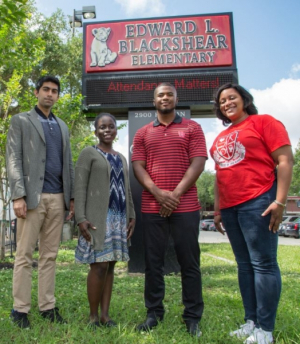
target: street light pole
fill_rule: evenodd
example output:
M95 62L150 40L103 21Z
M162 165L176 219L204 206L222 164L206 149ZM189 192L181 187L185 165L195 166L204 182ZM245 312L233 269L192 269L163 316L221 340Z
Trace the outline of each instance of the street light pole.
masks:
M74 37L75 33L75 10L74 8L73 13L72 28L72 37Z
M82 10L73 10L73 16L69 16L69 22L72 29L72 37L76 36L75 35L75 27L81 27L82 25L82 15L84 19L91 19L96 18L96 11L95 6L84 6L83 5Z

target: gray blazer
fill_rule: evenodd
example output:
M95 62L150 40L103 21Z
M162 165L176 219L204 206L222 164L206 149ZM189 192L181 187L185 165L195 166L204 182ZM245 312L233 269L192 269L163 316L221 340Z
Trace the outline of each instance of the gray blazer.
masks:
M12 117L7 137L6 152L6 162L9 182L12 200L24 197L27 204L27 209L33 209L37 207L40 201L44 180L46 156L46 145L44 133L41 122L39 121L37 112L33 109L29 112L21 113ZM63 146L63 186L66 209L69 209L70 199L73 199L74 173L70 145L68 127L62 120L56 117L61 130Z
M90 230L92 240L91 242L95 250L103 250L106 231L106 223L110 194L110 180L111 166L107 159L93 147L84 148L79 157L75 169L75 217L78 224L86 220L90 221L96 228L96 230ZM127 225L130 219L135 219L135 214L129 181L128 166L125 158L122 154L118 153L122 161L124 174L126 209Z

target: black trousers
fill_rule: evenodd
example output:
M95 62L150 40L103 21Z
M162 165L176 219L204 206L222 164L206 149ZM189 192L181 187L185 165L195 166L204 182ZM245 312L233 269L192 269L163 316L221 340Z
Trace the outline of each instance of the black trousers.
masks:
M200 216L198 211L193 212L179 213L174 213L169 217L164 218L157 214L142 213L145 256L145 289L144 294L148 317L154 317L162 320L164 316L164 310L163 301L165 294L164 271L164 260L170 234L173 239L178 262L181 268L182 296L182 300L184 305L183 320L200 321L203 312L204 306L202 295L202 285L200 267L200 250L198 241Z

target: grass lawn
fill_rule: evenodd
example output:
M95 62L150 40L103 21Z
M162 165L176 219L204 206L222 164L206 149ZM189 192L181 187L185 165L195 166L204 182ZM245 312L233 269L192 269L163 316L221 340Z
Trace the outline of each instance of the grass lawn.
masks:
M200 342L206 344L242 343L243 341L229 337L228 333L243 323L243 312L242 303L238 287L236 266L232 252L229 244L201 244L201 261L204 299L205 303L204 315L200 325L203 334L200 340L193 338L185 331L185 327L181 320L181 315L183 308L181 301L181 285L179 276L169 276L165 277L166 287L165 306L166 310L165 321L150 333L138 333L134 331L134 326L145 319L145 311L143 299L143 291L144 277L138 275L128 276L126 264L120 262L116 267L116 273L110 314L113 319L118 322L118 328L111 329L101 328L94 331L87 327L89 310L86 292L86 278L89 266L74 264L74 249L76 245L76 240L62 244L57 261L56 286L56 294L57 304L63 317L68 321L67 325L53 324L44 320L39 316L37 304L37 268L33 269L32 309L29 316L32 326L31 330L21 330L11 323L9 316L12 306L12 269L6 269L0 270L0 343L37 343L42 344L61 343L95 343L100 344L113 343L140 344L147 343L152 344L193 343ZM275 344L291 343L300 344L300 269L299 258L300 248L295 246L279 246L279 261L282 273L283 287L274 334Z

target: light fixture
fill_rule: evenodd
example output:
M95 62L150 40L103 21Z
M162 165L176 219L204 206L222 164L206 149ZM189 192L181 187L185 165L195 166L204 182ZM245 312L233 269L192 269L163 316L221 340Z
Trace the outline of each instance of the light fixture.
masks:
M82 10L73 10L73 16L69 16L69 22L71 27L73 31L72 36L74 36L75 32L75 28L82 27L82 15L84 19L92 19L96 18L96 10L95 6L84 6L83 5Z
M76 27L74 28L82 27L82 20L81 16L77 15L76 14L73 18L73 16L69 16L69 20L70 26L71 28Z
M82 14L85 20L86 19L92 19L96 18L96 10L95 6L83 6L82 10Z

